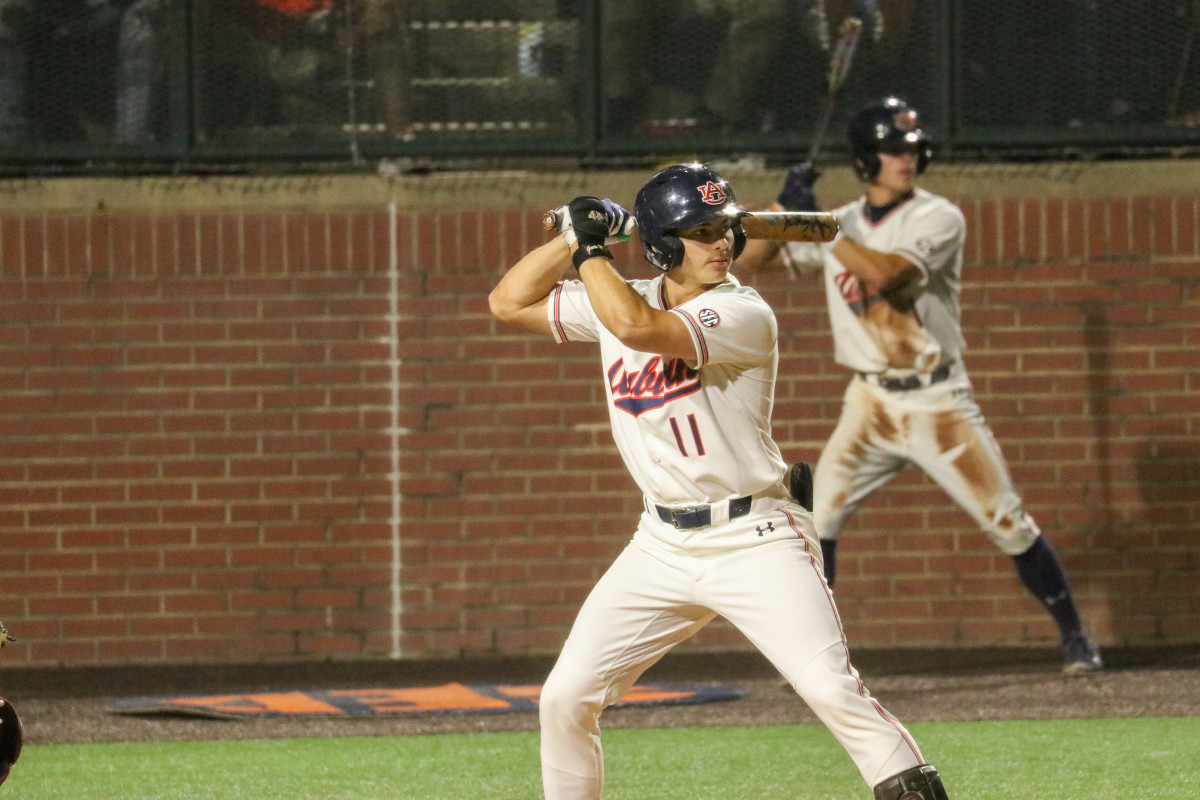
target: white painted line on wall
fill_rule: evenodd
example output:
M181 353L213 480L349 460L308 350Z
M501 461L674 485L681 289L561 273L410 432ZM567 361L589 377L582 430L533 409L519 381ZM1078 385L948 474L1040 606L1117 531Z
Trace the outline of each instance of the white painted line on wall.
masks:
M397 216L396 203L394 197L388 205L389 245L389 353L391 398L390 403L391 494L392 498L391 529L392 560L391 573L391 657L397 659L402 658L401 637L402 591L401 580L401 533L400 402L400 363L398 342L399 334L399 270Z

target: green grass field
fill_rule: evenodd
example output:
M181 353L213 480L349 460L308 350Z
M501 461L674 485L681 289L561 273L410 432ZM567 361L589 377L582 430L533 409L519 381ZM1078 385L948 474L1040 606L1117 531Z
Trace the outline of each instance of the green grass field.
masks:
M458 735L170 743L27 746L0 795L24 800L409 800L536 800L541 797L536 733L494 733ZM939 767L952 800L991 800L1008 796L1052 800L1195 800L1200 788L1200 718L1137 718L1115 719L910 724L928 760ZM809 725L748 728L696 728L606 731L607 800L766 800L780 798L807 800L869 800L871 795L849 760L824 727Z

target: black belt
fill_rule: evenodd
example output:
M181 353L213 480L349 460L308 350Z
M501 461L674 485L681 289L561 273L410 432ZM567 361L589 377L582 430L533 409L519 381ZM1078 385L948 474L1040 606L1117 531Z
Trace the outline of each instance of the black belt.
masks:
M661 521L672 525L679 529L690 529L708 526L712 524L712 506L700 506L673 510L663 506L654 506ZM728 518L732 520L746 515L750 512L752 503L752 496L746 496L728 501Z
M882 388L889 391L909 391L927 387L945 380L951 376L951 365L945 364L937 368L925 378L919 375L914 375L903 378L893 378L875 375L870 378Z

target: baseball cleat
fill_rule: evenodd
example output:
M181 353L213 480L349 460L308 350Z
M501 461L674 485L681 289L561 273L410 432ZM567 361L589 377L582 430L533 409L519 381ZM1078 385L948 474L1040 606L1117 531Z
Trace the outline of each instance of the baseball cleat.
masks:
M1065 660L1062 672L1066 675L1073 676L1091 674L1101 670L1103 665L1098 648L1085 633L1078 633L1064 642L1063 649Z

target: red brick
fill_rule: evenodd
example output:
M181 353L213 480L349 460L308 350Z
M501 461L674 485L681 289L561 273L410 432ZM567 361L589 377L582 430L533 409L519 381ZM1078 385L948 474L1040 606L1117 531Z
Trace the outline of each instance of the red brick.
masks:
M399 421L401 583L405 649L422 657L469 652L554 652L594 581L627 542L641 505L607 430L594 352L509 330L488 316L485 295L504 267L541 238L537 209L406 211L397 215L401 365L390 367L388 212L333 209L318 212L224 211L120 216L46 217L44 254L20 253L18 289L0 293L15 334L1 339L5 412L0 421L0 523L19 554L0 565L0 591L30 598L30 630L62 616L129 619L121 658L152 660L383 655L391 651L390 613L360 609L391 606L392 425ZM1113 590L1144 593L1149 575L1178 572L1200 509L1185 483L1148 483L1169 456L1144 443L1185 441L1198 423L1190 376L1199 344L1193 263L1162 259L1164 247L1196 252L1196 202L1181 196L1120 199L999 198L965 204L971 238L993 225L991 265L968 271L963 301L972 378L1032 513L1056 536L1084 605L1104 617ZM1053 627L1016 581L1009 562L930 480L909 469L866 503L847 528L838 598L854 640L870 644L1018 643L1052 638ZM836 418L848 374L833 364L820 287L765 276L754 282L775 305L784 330L774 429L787 454L817 455ZM1154 638L1196 607L1191 583L1162 579L1152 608L1126 613L1122 634ZM33 658L98 663L111 656L109 631L30 651ZM28 264L96 260L101 254L105 273L88 284L30 271ZM1095 528L1113 515L1136 521L1139 533L1115 560ZM172 260L147 258L146 220L153 220L152 252L167 229L179 235ZM23 226L0 214L0 259L25 242ZM698 646L747 647L730 626L712 626ZM338 636L303 606L337 609ZM1088 235L1106 248L1103 261L1083 261ZM89 594L54 607L55 586ZM392 410L393 374L402 406ZM302 635L268 633L275 623ZM1126 221L1152 217L1144 231ZM956 575L944 588L930 576Z

